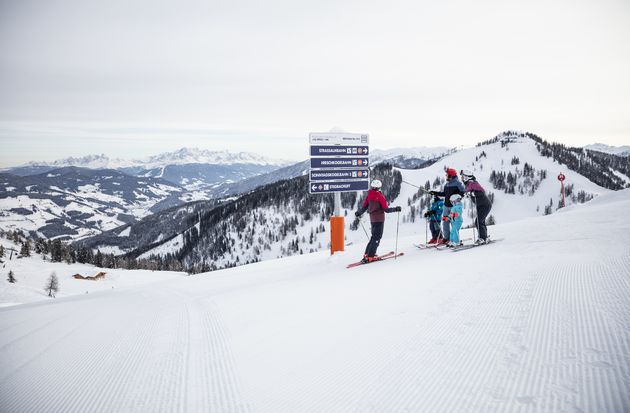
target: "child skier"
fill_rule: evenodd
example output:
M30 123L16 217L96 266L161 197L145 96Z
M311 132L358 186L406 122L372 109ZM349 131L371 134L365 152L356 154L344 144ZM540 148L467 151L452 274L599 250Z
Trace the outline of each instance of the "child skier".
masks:
M470 193L473 202L476 206L476 214L477 218L476 223L479 233L479 237L475 244L484 244L488 242L489 238L487 234L486 218L491 210L492 205L489 198L487 196L483 187L479 184L471 171L463 170L460 173L465 186L465 192Z
M446 170L447 180L443 191L430 191L431 195L436 195L444 197L444 202L443 217L448 218L443 221L443 233L442 231L443 238L439 243L445 244L449 242L450 236L450 222L449 217L452 204L449 198L454 194L464 195L465 188L461 182L457 179L457 171L451 167Z
M363 203L361 208L354 214L358 217L361 217L363 213L367 210L370 215L371 227L371 237L366 247L362 261L366 263L378 260L376 253L383 233L385 217L384 213L401 212L401 206L389 207L385 198L380 191L382 184L380 180L374 179L371 183L367 196Z
M444 201L438 196L434 196L432 203L427 211L423 216L428 219L429 223L429 227L432 235L432 237L428 244L434 244L438 243L441 238L440 236L441 232L441 224L444 205Z
M455 247L461 245L459 235L459 231L462 225L463 221L463 206L461 202L462 196L458 194L453 194L449 199L452 205L450 212L448 217L444 217L445 220L450 220L451 225L450 232L450 236L448 246L451 247Z

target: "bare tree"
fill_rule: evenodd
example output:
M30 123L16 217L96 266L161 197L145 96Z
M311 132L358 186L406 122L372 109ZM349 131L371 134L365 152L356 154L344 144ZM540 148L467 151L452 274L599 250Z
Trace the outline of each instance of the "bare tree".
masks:
M59 289L59 284L58 279L55 272L52 272L48 279L46 283L45 290L48 294L49 297L53 297L54 298Z

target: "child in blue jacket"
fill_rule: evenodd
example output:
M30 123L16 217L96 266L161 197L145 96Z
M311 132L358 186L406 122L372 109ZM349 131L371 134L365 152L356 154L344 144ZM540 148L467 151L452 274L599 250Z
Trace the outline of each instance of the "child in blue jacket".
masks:
M453 194L449 199L452 205L449 216L443 218L450 220L451 226L450 237L448 246L453 247L461 245L459 235L459 231L462 225L463 221L463 211L462 196L458 194Z
M427 211L423 216L428 219L429 223L429 227L432 235L432 237L428 244L434 244L438 243L440 237L441 231L441 224L444 206L444 202L441 198L436 195L433 199L432 203Z

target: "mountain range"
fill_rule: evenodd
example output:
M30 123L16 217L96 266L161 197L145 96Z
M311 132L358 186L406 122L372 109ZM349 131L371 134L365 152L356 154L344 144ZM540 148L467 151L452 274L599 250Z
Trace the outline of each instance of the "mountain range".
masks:
M565 184L566 205L588 202L597 196L630 186L630 173L621 162L618 170L608 166L622 158L611 155L579 150L548 142L533 134L507 131L472 148L454 151L421 169L403 169L384 162L373 167L371 175L384 181L383 191L391 205L403 206L399 223L392 223L394 217L388 215L385 232L389 235L400 226L400 234L417 234L419 240L423 238L425 230L422 215L430 200L418 186L426 190L441 188L444 183L444 167L472 170L494 203L489 221L503 223L535 216L552 214L562 209L560 183L556 178L562 172L567 178ZM150 219L160 222L159 215L169 213L169 221L178 220L177 226L186 230L163 232L157 227L141 223L130 225L130 234L148 234L143 241L115 236L114 232L128 230L118 229L108 236L96 236L78 241L77 247L96 249L118 248L119 252L147 263L159 262L163 269L182 268L195 272L228 267L275 258L312 252L328 248L328 218L332 212L332 195L308 195L308 178L300 174L259 187L200 210L175 216L174 210L159 212ZM347 216L346 243L365 243L365 234L360 223L352 217L362 200L363 193L343 193L342 198L342 215ZM465 201L465 226L471 226L474 213L470 203ZM303 172L309 165L297 164L293 174ZM142 231L138 225L153 229Z
M630 146L627 145L623 146L612 146L600 143L594 143L596 144L585 145L584 149L610 154L626 157L630 157Z
M221 152L184 148L177 151L149 157L143 160L131 161L111 159L104 155L92 155L80 158L69 158L49 163L32 163L4 170L0 175L0 228L21 230L34 233L47 238L79 239L102 233L107 236L112 229L134 223L155 212L188 204L244 194L261 186L304 175L308 172L308 161L286 165L286 161L272 160L256 154ZM375 155L381 160L408 167L428 164L449 149L443 148L417 148L394 150ZM163 191L152 186L160 184Z

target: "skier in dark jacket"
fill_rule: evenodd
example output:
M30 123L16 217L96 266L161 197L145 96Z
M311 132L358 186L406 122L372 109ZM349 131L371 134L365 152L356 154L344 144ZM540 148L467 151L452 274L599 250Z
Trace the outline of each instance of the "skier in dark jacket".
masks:
M447 181L444 187L443 191L430 191L431 195L444 197L445 201L443 212L443 225L442 240L438 243L445 244L449 243L450 233L450 222L449 218L452 205L450 197L455 194L464 195L465 189L462 183L457 179L457 171L451 167L446 170L446 175Z
M473 202L476 207L476 214L477 218L476 223L479 233L479 239L475 242L478 244L482 244L487 243L489 239L487 233L486 219L491 209L492 205L490 200L486 194L484 188L479 184L471 171L463 170L460 173L463 181L465 184L465 192L470 194Z
M361 217L363 213L367 211L370 215L371 227L371 237L366 248L362 261L368 263L379 259L376 254L383 233L385 217L384 213L401 212L401 206L389 207L385 198L380 191L382 184L380 180L374 179L371 183L371 187L361 207L355 214L357 217Z
M428 244L434 244L438 242L441 238L440 236L441 232L440 228L441 224L444 205L444 201L440 198L438 196L434 196L432 203L427 211L423 216L428 219L429 223L429 227L432 235L432 237Z

